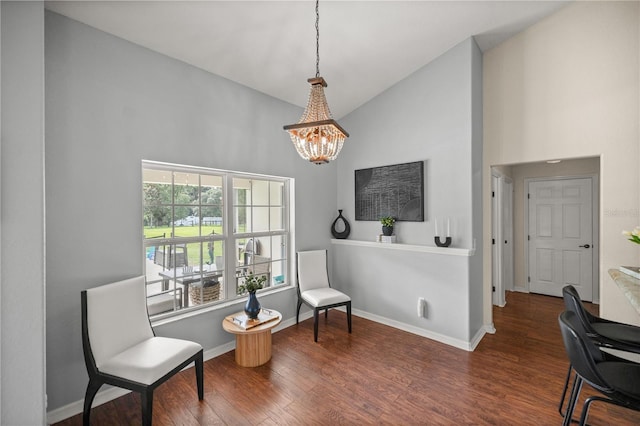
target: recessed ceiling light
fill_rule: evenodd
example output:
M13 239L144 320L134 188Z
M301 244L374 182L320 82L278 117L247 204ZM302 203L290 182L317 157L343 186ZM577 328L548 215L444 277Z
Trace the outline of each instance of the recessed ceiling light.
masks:
M562 161L560 160L547 160L549 161L545 161L549 164L554 164L559 163Z

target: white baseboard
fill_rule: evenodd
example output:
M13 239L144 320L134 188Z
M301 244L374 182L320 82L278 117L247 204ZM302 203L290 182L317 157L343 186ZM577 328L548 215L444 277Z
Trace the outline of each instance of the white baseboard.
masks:
M457 339L377 315L368 313L364 311L353 309L351 314L363 318L440 342L467 351L473 351L486 333L496 333L493 324L483 326L469 342ZM47 424L56 423L83 412L84 399L81 399L51 411L47 412ZM97 393L92 406L96 407L126 394L131 391L105 385L104 389ZM235 340L205 351L203 357L205 361L216 357L235 349ZM274 329L274 333L296 324L295 318L286 319ZM313 317L313 311L305 309L300 315L300 322ZM345 308L341 307L336 308L344 312ZM194 367L190 366L185 369Z
M418 327L377 315L368 313L357 309L353 309L352 314L366 319L386 325L443 343L461 349L468 351L473 351L486 332L485 328L481 328L473 339L469 342L457 339L437 333Z
M492 324L486 324L483 326L485 333L491 334L495 334L496 333L496 329L495 328L494 323L490 323Z
M84 398L51 411L47 412L47 424L53 424L74 416L83 412ZM96 394L92 407L96 407L127 394L131 391L125 389L104 385L102 390ZM208 350L203 353L203 359L206 361L221 355L235 349L235 340ZM295 325L295 317L281 322L278 326L273 329L274 333L290 326ZM301 313L300 318L301 321L306 319L312 317L312 312ZM184 368L193 368L193 365Z

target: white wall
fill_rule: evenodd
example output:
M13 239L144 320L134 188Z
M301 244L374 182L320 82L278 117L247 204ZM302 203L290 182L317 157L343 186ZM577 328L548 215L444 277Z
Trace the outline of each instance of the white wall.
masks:
M336 164L318 167L299 158L281 125L299 120L302 109L278 100L48 11L45 16L46 112L47 273L47 384L50 411L82 400L87 381L81 346L80 321L80 290L143 273L141 160L145 159L291 177L295 178L295 199L298 222L305 226L295 228L296 249L329 248L330 228L336 209ZM192 339L202 344L206 350L233 342L235 337L223 331L221 324L223 317L242 308L240 302L227 308L198 315L156 328L157 334ZM261 297L262 304L282 311L285 320L295 317L296 293L293 287L286 291Z
M425 222L396 222L394 230L400 243L434 246L434 218L452 217L452 247L471 248L475 239L481 241L481 200L473 195L474 184L480 193L482 120L481 110L481 54L474 40L468 39L345 117L341 124L353 135L345 144L338 162L338 205L351 225L350 240L372 241L381 231L380 221L355 221L354 170L414 161L425 161ZM481 255L463 257L426 253L400 252L349 245L335 245L334 250L335 284L351 294L354 308L366 313L420 329L468 344L482 327ZM429 318L417 318L416 311L418 297L426 297L429 307Z
M639 128L640 78L640 14L638 2L575 2L484 54L484 234L490 232L490 166L540 161L549 159L599 156L601 160L600 203L600 274L601 316L640 325L640 317L609 277L607 270L626 263L637 264L640 260L640 247L635 247L621 236L621 231L640 224ZM490 292L491 278L489 241L485 241L484 278L485 292ZM485 323L491 318L491 305L485 300Z
M0 149L1 240L0 245L1 295L0 322L2 339L0 373L2 393L0 425L36 425L45 423L45 306L44 252L45 242L44 219L44 67L43 59L44 45L44 2L1 2L1 55L1 125L2 135Z

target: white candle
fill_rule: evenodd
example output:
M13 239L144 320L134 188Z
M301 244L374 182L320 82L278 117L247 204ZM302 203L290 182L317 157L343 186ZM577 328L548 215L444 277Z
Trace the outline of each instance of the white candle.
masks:
M447 222L447 235L445 236L450 237L450 220L448 217Z
M434 218L435 230L435 236L439 236L438 231L438 225L437 218Z

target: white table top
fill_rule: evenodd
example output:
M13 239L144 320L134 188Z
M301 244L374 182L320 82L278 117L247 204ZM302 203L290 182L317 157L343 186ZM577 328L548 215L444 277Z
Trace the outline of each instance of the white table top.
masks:
M640 315L640 280L639 280L616 269L610 269L608 272L623 293L629 300L634 307Z

